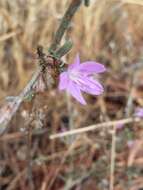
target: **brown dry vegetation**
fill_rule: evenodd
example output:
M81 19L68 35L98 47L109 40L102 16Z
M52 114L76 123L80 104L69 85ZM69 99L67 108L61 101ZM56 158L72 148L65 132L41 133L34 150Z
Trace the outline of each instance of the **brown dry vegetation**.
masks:
M143 39L143 7L141 1L128 1L128 2L117 0L92 0L88 8L82 5L76 14L65 37L72 39L74 46L65 59L67 63L71 63L77 51L80 53L81 60L95 60L104 64L107 68L107 72L100 77L106 90L103 96L97 97L85 95L88 102L88 106L82 106L69 97L65 94L60 92L56 89L50 89L45 92L37 94L31 101L25 101L18 112L13 119L9 126L9 132L0 137L0 190L57 190L61 189L68 190L105 190L110 188L110 190L139 190L143 189L143 161L142 140L143 132L142 123L134 123L128 124L125 128L118 130L113 134L112 128L106 129L99 129L95 131L76 136L53 140L49 140L49 135L55 133L95 124L105 121L116 120L131 116L137 106L143 106ZM24 87L29 80L37 65L36 54L36 48L38 44L43 45L46 52L51 42L54 34L66 8L71 0L0 0L0 95L1 105L4 104L4 97L13 95L16 96ZM116 154L115 167L115 172L112 174L110 168L112 168L114 160L110 161L113 157L113 153ZM135 145L130 148L126 144L133 141ZM114 188L112 189L111 184L112 177L114 177ZM114 143L116 139L116 151L113 149ZM33 129L39 130L33 135Z

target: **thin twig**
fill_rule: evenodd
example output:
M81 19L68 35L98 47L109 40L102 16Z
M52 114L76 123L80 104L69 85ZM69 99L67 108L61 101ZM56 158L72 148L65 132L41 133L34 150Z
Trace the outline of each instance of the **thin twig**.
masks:
M125 116L128 117L130 116L133 110L133 98L134 100L133 95L134 91L137 85L138 79L137 74L138 76L138 71L136 68L135 70L131 72L131 79L130 86L131 86L127 101L127 103L125 109Z
M29 122L28 120L29 127L28 128L28 134L26 139L24 140L26 140L27 148L27 174L30 187L31 190L35 189L34 188L33 178L32 169L32 158L31 151L32 137L32 131L31 124L32 120L31 118Z
M122 0L123 3L132 4L143 5L143 1L141 0Z
M27 169L28 168L24 169L23 171L20 172L22 173L18 173L13 180L12 180L7 188L7 190L12 190L16 189L16 185L20 179L25 177Z
M114 190L114 182L115 176L114 178L115 172L115 164L116 150L116 125L113 125L112 136L112 144L111 153L111 157L110 172L110 188L108 189L113 190Z
M13 141L17 141L17 140L27 136L28 135L28 131L23 131L25 132L21 131L19 132L9 133L4 135L0 137L0 142L3 141L4 142ZM36 129L32 130L32 136L40 136L46 133L48 133L49 130L47 129L41 128L43 129Z
M17 31L13 31L5 34L1 36L0 37L0 42L7 40L10 38L14 37L15 36L21 32L18 30Z
M105 122L94 125L93 125L86 127L81 128L72 130L65 132L54 134L49 136L51 137L48 138L53 139L60 138L72 135L75 135L91 131L102 128L106 128L110 127L114 125L122 124L126 124L134 122L138 122L142 120L139 118L135 118L131 117L129 118L124 119L113 121Z

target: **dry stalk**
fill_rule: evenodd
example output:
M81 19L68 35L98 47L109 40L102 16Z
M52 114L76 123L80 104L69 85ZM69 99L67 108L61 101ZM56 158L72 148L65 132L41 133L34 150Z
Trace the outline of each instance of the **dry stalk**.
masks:
M97 129L104 128L108 128L112 126L122 124L126 124L134 122L138 122L142 120L139 118L135 118L131 117L129 118L124 119L113 121L105 122L94 125L89 126L77 129L72 130L65 132L54 134L49 136L51 137L48 138L53 139L60 138L68 136L81 134L83 133L92 131Z
M10 109L4 119L2 118L0 122L0 135L2 135L6 130L7 132L8 127L7 127L9 123L19 108L21 104L29 93L32 91L35 84L38 80L40 76L40 75L44 75L43 68L44 65L44 70L48 65L52 63L47 59L48 60L44 60L44 55L40 57L39 58L39 67L35 73L32 77L32 78L28 83L21 93L20 92L19 96L15 97L12 103L11 105L10 103ZM56 33L52 43L49 49L50 54L46 56L52 57L55 59L57 59L56 55L56 51L59 45L66 30L67 30L72 18L81 4L82 2L82 0L72 0L70 5L62 19L58 29ZM70 50L69 47L67 47L68 51L63 51L66 53L65 54ZM59 55L58 54L58 59L62 58ZM9 108L9 103L6 108L8 107L8 110ZM50 79L48 82L49 83L51 83ZM49 78L52 78L52 76L49 76ZM64 54L64 53L62 53L62 57ZM1 113L1 117L4 117L2 115ZM42 61L42 65L41 67L41 63ZM49 86L52 84L48 84ZM65 45L64 48L65 50ZM50 75L49 72L48 74Z
M113 125L113 129L111 133L112 135L112 144L111 153L111 157L110 172L110 188L108 189L113 190L114 190L114 182L115 176L114 178L115 174L115 164L116 150L116 125Z

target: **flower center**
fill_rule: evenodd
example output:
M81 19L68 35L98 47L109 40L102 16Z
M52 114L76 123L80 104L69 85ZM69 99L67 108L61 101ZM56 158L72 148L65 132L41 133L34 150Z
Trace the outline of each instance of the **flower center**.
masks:
M79 76L79 72L75 71L70 71L69 74L69 78L73 81L77 82L79 78L80 74Z
M87 85L83 78L83 74L81 78L81 73L77 71L71 71L70 70L69 75L70 80L74 81L75 83L82 87L86 87Z

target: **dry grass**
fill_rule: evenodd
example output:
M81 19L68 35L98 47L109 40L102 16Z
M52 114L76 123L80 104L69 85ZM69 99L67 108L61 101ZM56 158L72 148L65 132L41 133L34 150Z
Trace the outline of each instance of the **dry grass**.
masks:
M10 124L10 132L1 137L0 152L0 189L15 190L55 190L59 189L104 190L109 189L110 179L110 152L116 155L116 160L112 158L114 167L111 174L114 184L114 190L138 190L143 187L142 170L143 159L142 158L142 150L139 150L133 158L131 167L127 167L127 160L132 157L132 153L126 145L128 141L136 139L141 140L143 132L142 125L137 123L128 124L127 127L116 131L116 153L113 150L115 143L111 138L110 130L103 129L74 138L66 138L55 140L49 140L49 135L51 134L68 130L71 122L74 128L77 128L111 120L118 120L125 117L125 111L131 116L136 106L143 106L143 69L142 65L143 57L143 19L142 12L143 10L142 1L124 0L92 0L89 7L81 6L79 10L76 14L64 39L71 38L74 43L73 49L66 57L67 62L71 62L76 52L80 52L82 60L92 59L101 62L108 68L108 72L102 76L102 80L105 87L105 93L100 97L85 96L89 104L85 107L81 106L73 100L68 100L64 94L57 92L57 89L52 89L43 93L39 93L33 100L24 102L19 111ZM11 95L17 95L24 87L37 66L36 53L36 48L38 44L42 44L47 51L60 20L70 0L56 0L52 1L48 0L0 0L0 7L0 99L2 104L5 97ZM133 81L135 70L136 69L135 77L137 82L134 85ZM140 160L139 164L135 164L136 158ZM37 130L33 135L33 129Z

